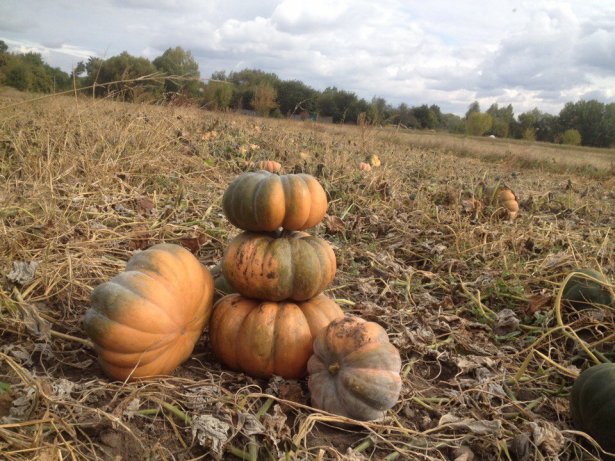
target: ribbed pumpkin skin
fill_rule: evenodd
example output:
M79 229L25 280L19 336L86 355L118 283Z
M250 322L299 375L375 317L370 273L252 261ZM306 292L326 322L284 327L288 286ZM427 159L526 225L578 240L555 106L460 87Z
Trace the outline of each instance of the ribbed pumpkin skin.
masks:
M253 377L268 377L276 375L289 379L299 378L305 375L307 362L312 352L314 336L333 319L343 317L343 312L335 302L323 295L302 303L283 302L279 303L249 299L233 293L223 298L215 305L209 328L209 333L212 349L221 362L233 370L240 370Z
M263 171L245 173L234 179L224 193L222 202L224 213L232 224L241 229L249 231L268 232L274 231L281 227L288 230L303 230L314 226L322 220L326 212L328 205L326 195L322 187L315 178L307 174L298 174L278 175Z
M309 387L313 406L338 415L365 421L382 418L386 410L394 406L398 399L401 388L401 359L398 351L389 341L386 332L380 325L355 317L347 317L331 322L327 328L321 331L314 341L314 354L308 361Z
M518 216L519 208L519 204L516 196L512 190L505 186L499 186L497 189L493 188L487 188L485 191L485 197L489 205L502 208L498 214L501 217L509 217L512 221Z
M595 305L602 305L611 306L615 301L615 297L612 292L608 287L597 282L583 277L580 275L574 275L566 284L562 293L562 302L565 302L574 308L580 310ZM578 272L584 274L604 283L608 283L607 279L598 271L591 269L575 269L574 272Z
M575 426L593 437L605 451L615 453L615 363L605 363L588 368L582 372L573 385L570 396L571 415Z
M128 262L125 271L95 288L91 296L91 307L84 316L84 329L95 345L101 366L107 375L118 380L134 379L168 374L189 357L211 315L214 291L214 282L209 272L190 252L178 245L158 244L133 256Z
M269 172L272 173L279 173L281 170L281 165L279 162L270 160L263 160L256 163L256 168L260 170L264 170Z
M247 297L273 301L291 300L298 301L305 301L321 293L334 278L336 271L336 257L331 247L326 241L303 232L284 232L281 237L265 234L244 232L231 241L224 255L222 269L225 278L237 292Z

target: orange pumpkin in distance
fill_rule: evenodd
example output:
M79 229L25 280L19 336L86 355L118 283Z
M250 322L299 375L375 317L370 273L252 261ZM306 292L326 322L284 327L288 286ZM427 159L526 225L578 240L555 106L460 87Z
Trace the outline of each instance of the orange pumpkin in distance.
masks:
M359 169L362 171L368 171L366 172L372 171L372 168L370 164L368 163L363 162L359 163Z
M315 226L324 218L328 205L326 194L319 182L313 176L306 174L296 174L278 175L263 171L243 173L233 180L224 193L222 201L224 213L231 223L240 229L259 232L269 232L274 231L281 227L288 230L302 230Z
M287 379L299 378L305 375L307 363L312 353L314 337L334 319L343 317L343 311L334 301L322 294L307 301L299 303L287 302L270 302L246 298L236 294L230 294L216 303L209 325L209 336L212 348L219 360L231 369L242 371L251 376L264 378L277 375Z
M282 166L279 162L271 160L263 160L256 163L255 166L258 169L267 171L271 173L279 173L281 170Z
M84 316L84 329L95 345L100 365L109 377L119 380L129 380L169 374L189 357L211 315L214 292L214 282L209 272L189 251L178 245L168 244L158 244L133 256L127 263L125 271L95 288L91 296L91 307Z

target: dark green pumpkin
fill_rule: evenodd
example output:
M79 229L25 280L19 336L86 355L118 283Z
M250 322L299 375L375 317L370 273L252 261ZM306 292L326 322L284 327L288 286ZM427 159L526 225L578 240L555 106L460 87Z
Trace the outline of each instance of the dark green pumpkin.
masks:
M588 279L580 275L574 275L565 285L562 295L562 302L566 303L576 309L583 309L593 305L604 305L609 306L614 303L614 298L612 290L607 286L608 282L604 275L597 271L592 269L575 269L574 272L578 272L593 278L603 283L598 283L597 281Z
M570 396L571 415L575 427L591 436L599 443L603 450L615 453L615 363L605 363L588 368L582 372L573 385ZM615 459L614 457L604 459Z

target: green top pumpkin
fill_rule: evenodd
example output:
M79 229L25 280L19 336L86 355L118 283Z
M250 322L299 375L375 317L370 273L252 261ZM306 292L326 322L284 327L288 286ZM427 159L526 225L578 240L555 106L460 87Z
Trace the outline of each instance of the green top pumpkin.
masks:
M561 300L576 309L583 309L593 305L604 305L609 306L615 303L615 297L612 289L608 286L608 282L604 275L597 271L592 269L583 268L573 270L579 273L572 276L568 281L564 287ZM580 274L591 277L592 279L587 278Z
M582 372L573 385L570 396L571 414L575 427L593 437L605 451L615 453L615 363L605 363L588 368ZM608 457L607 459L613 460L615 457Z

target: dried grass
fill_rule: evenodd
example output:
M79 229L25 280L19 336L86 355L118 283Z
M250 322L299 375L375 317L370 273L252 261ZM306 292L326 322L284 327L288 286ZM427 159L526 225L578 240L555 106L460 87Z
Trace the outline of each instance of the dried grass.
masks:
M481 150L470 155L449 144L426 145L415 137L373 130L207 113L193 108L154 107L78 98L59 97L0 109L0 338L0 452L5 460L122 459L331 459L468 459L470 450L477 459L574 459L599 453L570 426L567 396L573 378L596 359L613 359L614 316L610 309L570 312L556 303L559 284L574 266L601 268L612 281L615 275L615 179L606 172L600 175L512 166L506 159L486 158ZM171 377L144 383L110 383L103 376L80 324L92 288L119 272L133 252L162 241L183 244L209 268L219 261L228 240L237 233L223 217L219 201L228 182L252 161L270 158L281 162L287 172L304 171L317 175L330 196L330 219L313 230L335 245L339 272L328 294L338 299L346 311L383 324L402 354L404 383L400 400L383 421L350 425L343 418L311 410L305 381L257 380L224 369L213 357L204 334L192 357ZM521 198L522 216L514 223L498 220L489 213L465 213L461 198L483 181L494 182L498 176ZM384 165L367 174L356 169L367 153L378 153ZM19 261L38 263L33 276L13 272Z

